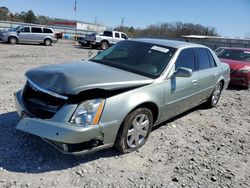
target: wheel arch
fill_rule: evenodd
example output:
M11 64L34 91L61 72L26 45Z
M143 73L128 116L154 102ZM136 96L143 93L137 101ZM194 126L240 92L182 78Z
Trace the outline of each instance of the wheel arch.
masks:
M15 35L11 35L9 36L8 37L8 43L11 37L13 37L17 39L17 43L19 40L19 38Z
M153 102L145 102L143 103L138 105L131 110L128 114L139 108L147 108L152 112L153 118L153 125L157 120L157 119L159 116L159 109L157 105Z
M119 127L117 134L118 136L118 134L123 127L124 120L125 120L128 115L129 114L136 110L136 109L141 108L147 108L152 112L153 118L153 125L157 120L157 119L159 116L159 110L158 106L153 102L149 101L148 102L144 102L140 104L139 104L133 108L133 109L128 112L122 121L122 122Z
M52 38L48 37L45 37L43 41L44 43L46 40L50 40L52 44Z
M108 45L109 47L110 44L108 40L104 39L102 40L101 40L100 44L104 42L106 42Z

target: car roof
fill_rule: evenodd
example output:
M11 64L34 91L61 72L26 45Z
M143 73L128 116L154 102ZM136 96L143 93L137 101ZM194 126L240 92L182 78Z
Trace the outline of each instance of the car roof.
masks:
M53 28L44 26L28 25L23 25L21 26L20 27L20 28L27 27L34 27L39 28L52 29L53 31Z
M149 43L160 45L176 48L189 47L203 47L207 48L206 46L198 44L188 42L172 40L162 39L146 38L138 38L136 39L131 39L134 41Z
M237 50L246 51L250 52L250 48L246 48L234 47L223 47L224 49L228 49Z

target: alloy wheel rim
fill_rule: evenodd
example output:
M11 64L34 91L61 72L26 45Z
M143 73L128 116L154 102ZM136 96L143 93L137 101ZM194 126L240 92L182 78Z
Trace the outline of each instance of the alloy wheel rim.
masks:
M16 40L13 38L11 38L10 42L11 44L15 44Z
M149 117L145 114L139 114L132 122L128 130L127 135L127 144L130 148L134 148L139 146L144 142L149 130Z
M220 96L221 90L221 84L217 84L219 85L216 85L215 91L214 91L212 100L213 102L213 104L217 104L218 101Z

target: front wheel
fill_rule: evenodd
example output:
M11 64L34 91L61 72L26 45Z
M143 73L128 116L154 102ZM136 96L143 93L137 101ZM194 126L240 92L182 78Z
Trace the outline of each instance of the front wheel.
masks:
M52 42L50 39L45 39L44 44L47 46L51 46Z
M144 145L151 131L153 123L153 117L152 113L149 109L145 108L139 108L128 114L123 123L121 128L118 133L116 141L115 146L121 153L128 153L138 149L139 148Z
M207 101L206 100L205 106L209 108L212 108L216 106L220 98L221 92L223 88L222 89L222 85L223 87L222 82L218 82L220 83L217 83L214 90L212 94Z
M13 45L17 43L17 38L15 37L9 37L9 43Z

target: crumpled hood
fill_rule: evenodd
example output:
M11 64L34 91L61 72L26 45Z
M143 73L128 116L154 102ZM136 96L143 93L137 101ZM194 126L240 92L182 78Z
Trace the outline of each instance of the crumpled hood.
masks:
M118 89L129 87L134 87L152 83L153 79L133 73L101 64L88 61L80 61L80 62L64 64L53 65L45 66L38 68L32 69L26 72L25 76L29 80L34 84L44 89L60 94L77 94L84 90L95 89L103 89L107 90Z

